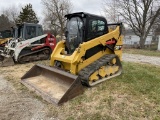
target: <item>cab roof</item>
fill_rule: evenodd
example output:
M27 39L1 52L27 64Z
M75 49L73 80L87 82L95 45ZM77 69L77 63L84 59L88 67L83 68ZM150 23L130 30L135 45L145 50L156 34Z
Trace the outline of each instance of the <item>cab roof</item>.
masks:
M65 15L66 18L70 18L76 16L83 17L81 18L90 17L103 18L105 19L105 17L97 15L84 12L75 12L77 13L73 13Z

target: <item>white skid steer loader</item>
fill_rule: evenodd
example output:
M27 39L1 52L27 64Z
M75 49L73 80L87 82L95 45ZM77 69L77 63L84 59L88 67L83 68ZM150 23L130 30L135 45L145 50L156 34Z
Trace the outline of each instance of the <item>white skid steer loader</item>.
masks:
M20 25L17 25L17 28L14 28L14 36L12 40L8 41L8 42L5 46L4 50L1 50L0 54L1 58L0 66L2 66L2 67L14 65L14 63L24 63L32 61L40 60L44 60L49 58L52 51L55 48L56 44L56 40L54 36L50 34L43 34L42 26L38 24L30 23L24 23Z

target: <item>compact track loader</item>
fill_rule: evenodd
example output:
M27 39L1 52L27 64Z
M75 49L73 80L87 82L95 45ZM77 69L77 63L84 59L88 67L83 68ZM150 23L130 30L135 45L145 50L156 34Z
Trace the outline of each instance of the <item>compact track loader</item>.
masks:
M13 29L14 31L14 36L12 40L8 41L9 42L5 45L4 50L1 50L0 57L0 66L2 66L2 67L14 65L14 63L24 63L32 61L40 60L44 60L49 59L53 49L55 48L56 44L56 40L54 36L50 34L44 34L41 25L32 23L25 23L17 25L17 27Z
M21 82L30 89L36 91L36 93L42 96L46 100L50 102L55 103L58 105L71 99L78 95L83 93L83 85L90 86L94 86L97 84L117 76L121 74L122 70L121 62L122 52L122 40L121 29L122 23L108 24L107 23L106 19L103 17L81 12L78 13L75 13L66 15L67 21L65 36L66 36L66 41L63 40L58 43L55 48L51 55L50 66L36 65L31 69L21 78ZM109 30L109 26L113 25L116 26L115 30Z

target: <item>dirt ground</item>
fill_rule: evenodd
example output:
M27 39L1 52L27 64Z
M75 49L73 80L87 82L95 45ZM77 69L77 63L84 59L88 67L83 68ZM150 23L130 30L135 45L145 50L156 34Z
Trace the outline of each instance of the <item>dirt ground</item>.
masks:
M18 64L14 66L0 68L0 119L3 120L50 120L55 120L59 119L54 117L56 116L50 116L49 113L49 109L47 103L33 93L28 91L20 82L20 79L34 64L38 63L43 64L49 64L49 61L42 61L44 62L40 62L25 64ZM125 54L123 56L123 60L126 61L142 62L146 64L160 65L160 58L157 57L155 58L137 55ZM147 59L151 58L150 59L150 60Z
M20 79L24 74L24 73L30 69L33 65L31 62L30 64L18 65L7 67L0 68L0 111L0 119L3 120L46 120L57 120L56 118L52 117L53 116L48 117L48 112L49 112L47 108L47 103L43 103L45 102L42 100L36 99L36 95L35 97L34 94L25 90L26 88L21 85L20 80Z
M25 93L21 93L20 91L16 90L14 86L9 82L3 78L1 76L0 79L0 96L1 94L0 101L0 116L1 120L20 120L25 119L23 120L36 119L41 119L45 118L45 112L43 112L45 108L45 107L42 103L42 102L35 99L31 96L30 95Z

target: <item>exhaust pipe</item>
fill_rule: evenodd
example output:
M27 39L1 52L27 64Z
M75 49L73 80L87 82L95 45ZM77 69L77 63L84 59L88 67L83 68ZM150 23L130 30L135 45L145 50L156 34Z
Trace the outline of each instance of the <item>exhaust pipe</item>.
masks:
M38 95L42 96L43 99L54 104L59 105L79 95L83 93L83 87L81 83L81 81L78 77L78 76L71 74L62 70L57 69L57 68L45 66L43 65L34 65L21 79L21 83L23 84L31 90L36 92Z

